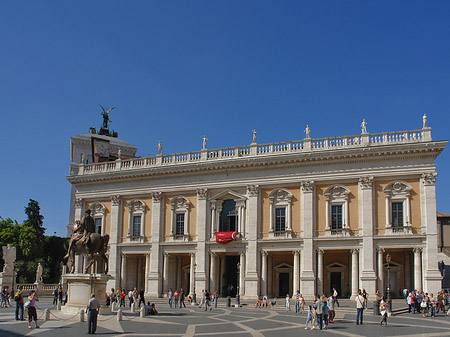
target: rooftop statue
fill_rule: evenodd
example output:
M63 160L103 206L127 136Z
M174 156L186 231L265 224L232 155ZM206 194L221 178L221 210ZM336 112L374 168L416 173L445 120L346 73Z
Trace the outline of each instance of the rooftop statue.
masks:
M110 108L107 112L104 107L101 104L100 106L102 109L103 110L101 114L103 117L103 121L102 128L108 129L108 122L112 120L109 119L109 114L115 107Z
M118 138L118 134L115 130L110 131L109 128L109 122L111 122L109 115L112 110L116 108L114 107L113 107L107 110L101 105L99 104L102 110L101 114L103 118L103 120L101 128L97 131L95 127L91 127L89 132L92 134L104 135L106 136Z

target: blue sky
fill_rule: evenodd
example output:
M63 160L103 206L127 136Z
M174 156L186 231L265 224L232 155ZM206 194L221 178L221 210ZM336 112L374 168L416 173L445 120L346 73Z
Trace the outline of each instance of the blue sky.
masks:
M427 113L434 140L448 140L450 136L450 46L449 1L127 1L17 1L0 2L1 51L0 56L1 189L0 216L25 220L24 208L30 197L39 201L48 234L65 232L69 211L70 184L66 180L69 170L69 144L71 135L88 133L90 126L99 127L101 123L100 105L117 108L111 113L111 127L119 132L119 137L137 146L141 156L156 154L158 140L163 141L164 153L195 151L201 149L203 133L209 138L208 149L244 145L251 143L251 129L257 129L259 143L303 139L305 125L310 124L312 138L359 134L361 119L366 118L369 132L419 129L422 125L422 114ZM450 160L447 148L438 158L437 209L450 214Z

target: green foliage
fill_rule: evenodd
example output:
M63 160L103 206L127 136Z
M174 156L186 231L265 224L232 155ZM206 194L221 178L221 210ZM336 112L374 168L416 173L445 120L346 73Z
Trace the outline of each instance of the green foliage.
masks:
M58 283L60 276L60 263L68 248L68 239L55 236L44 236L43 220L44 218L40 213L40 208L38 202L31 199L28 205L25 209L28 218L23 224L19 224L14 220L0 217L0 247L9 245L17 247L15 268L18 283L34 283L36 278L36 271L38 263L41 263L43 270L43 279L45 283ZM4 261L0 259L0 271L3 267ZM3 254L0 248L0 256Z

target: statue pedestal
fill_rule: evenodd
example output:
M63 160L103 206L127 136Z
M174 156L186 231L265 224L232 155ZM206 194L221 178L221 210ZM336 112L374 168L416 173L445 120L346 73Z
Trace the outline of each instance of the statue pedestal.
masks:
M11 290L13 279L13 275L10 275L4 272L1 272L0 275L0 286L2 290L6 285L12 294L13 297L14 295L14 290L15 289Z
M101 274L64 274L64 280L67 284L68 298L67 304L61 308L64 313L77 313L81 309L85 310L93 292L95 296L100 302L100 314L105 314L110 312L109 308L106 307L106 283L112 276Z

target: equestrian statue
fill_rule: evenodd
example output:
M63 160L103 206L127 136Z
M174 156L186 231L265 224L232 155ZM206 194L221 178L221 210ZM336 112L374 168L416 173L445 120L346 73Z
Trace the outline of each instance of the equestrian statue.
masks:
M84 216L81 221L76 221L74 227L73 233L70 241L67 254L63 259L63 263L68 267L70 273L74 273L75 269L75 262L74 264L75 255L83 255L87 256L87 263L84 270L84 273L88 273L89 268L91 267L94 261L94 256L100 256L105 263L105 274L108 274L108 259L105 254L107 249L109 238L109 234L103 235L103 236L95 232L95 221L91 214L91 210L87 209Z

